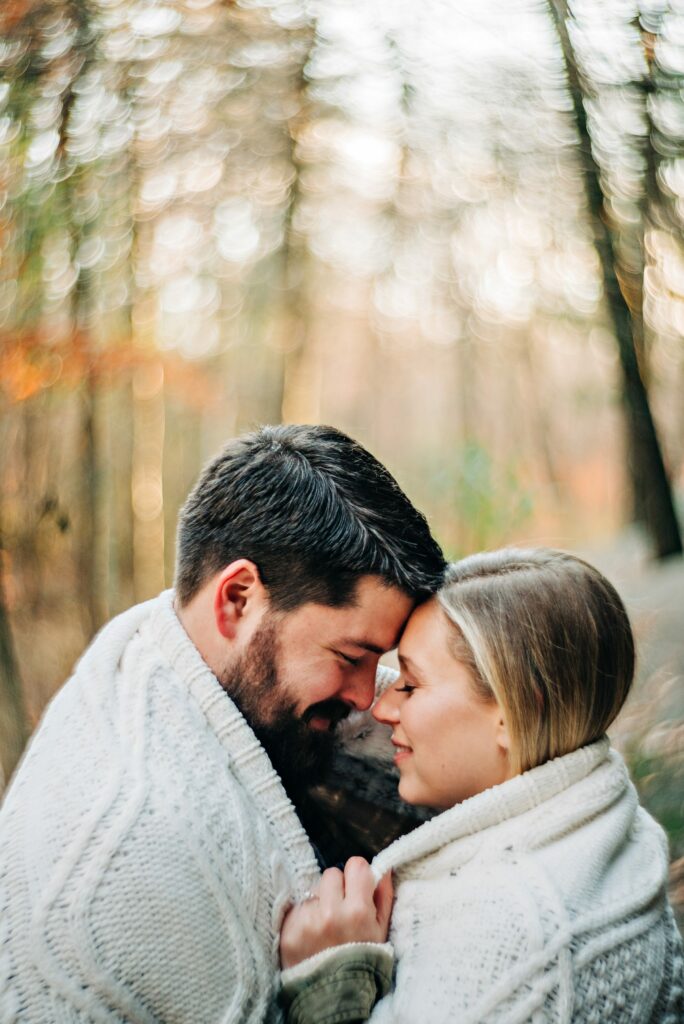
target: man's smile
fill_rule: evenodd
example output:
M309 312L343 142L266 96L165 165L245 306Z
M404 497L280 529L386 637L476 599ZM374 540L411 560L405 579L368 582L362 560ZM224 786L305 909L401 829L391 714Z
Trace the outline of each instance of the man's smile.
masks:
M338 722L346 718L352 709L349 705L342 701L333 698L312 704L304 713L302 719L313 730L322 732L333 731Z

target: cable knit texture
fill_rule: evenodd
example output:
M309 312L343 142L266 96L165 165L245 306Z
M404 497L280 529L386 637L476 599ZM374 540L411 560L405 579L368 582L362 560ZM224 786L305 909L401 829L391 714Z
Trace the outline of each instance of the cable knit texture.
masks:
M314 852L264 750L182 629L168 592L115 618L92 643L71 679L53 701L33 739L0 810L0 1023L116 1022L259 1022L279 1019L274 1001L279 929L286 905L316 884L319 875Z
M664 832L640 806L622 760L604 739L484 792L443 813L396 841L376 858L372 866L377 879L393 868L397 890L391 933L397 964L394 992L378 1003L370 1019L375 1024L430 1022L536 1024L682 1024L684 1017L682 945L666 898L667 850Z
M684 1024L684 965L682 943L666 898L667 846L663 831L640 806L620 755L604 739L486 791L441 814L394 842L372 862L376 879L393 869L396 893L390 937L396 954L394 992L379 1001L369 1018L372 1024L573 1024ZM333 1011L322 983L329 972L332 984L350 961L358 974L365 954L350 945L339 947L322 963L314 958L283 974L284 1002L296 997L296 1024L317 1024ZM359 1016L354 1011L333 1015L337 1024L358 1024ZM357 732L356 756L371 739L369 730ZM369 958L366 977L374 977L374 962ZM375 733L371 749L377 754L379 735Z

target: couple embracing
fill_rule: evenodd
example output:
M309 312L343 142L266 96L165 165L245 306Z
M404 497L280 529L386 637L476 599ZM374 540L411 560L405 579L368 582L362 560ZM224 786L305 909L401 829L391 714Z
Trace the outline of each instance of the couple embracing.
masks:
M356 442L330 427L269 427L231 442L205 470L180 515L175 589L118 616L98 635L46 713L6 795L0 815L0 1023L210 1024L288 1020L288 1024L439 1024L449 1022L675 1024L684 1020L682 945L666 898L667 850L663 832L641 808L621 759L604 735L627 696L634 670L634 638L617 592L595 569L570 555L542 549L494 551L447 566L429 528L384 467ZM294 808L301 794L325 773L352 710L375 766L393 759L401 799L435 813L368 863L358 858L324 870ZM399 644L400 675L378 667L379 657Z

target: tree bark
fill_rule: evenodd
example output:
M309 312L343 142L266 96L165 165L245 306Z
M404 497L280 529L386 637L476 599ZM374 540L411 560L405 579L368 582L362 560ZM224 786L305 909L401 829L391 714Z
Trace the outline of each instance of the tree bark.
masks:
M305 245L293 226L301 198L302 165L297 155L297 133L301 122L305 120L307 105L307 82L304 69L313 45L313 33L308 40L306 57L299 68L293 86L294 96L297 106L297 113L289 119L284 127L287 159L293 169L294 177L290 186L284 218L283 245L281 251L281 288L283 299L281 312L281 330L287 335L281 339L280 419L285 422L306 419L302 414L302 393L307 394L310 390L302 380L302 373L306 363L310 339L307 320L307 300L303 283L305 279Z
M629 306L620 287L615 241L607 219L598 164L593 156L583 100L583 90L567 26L568 10L565 0L550 0L549 7L560 40L579 138L579 146L586 194L592 222L594 244L602 269L605 295L617 342L623 381L623 400L631 440L628 462L635 493L635 505L643 510L644 524L652 540L656 557L661 558L682 553L682 539L676 515L672 492L639 364L638 352L643 333L641 318L642 301Z
M88 639L92 636L100 622L98 589L96 576L97 514L97 454L95 424L95 386L92 374L88 374L81 399L82 403L79 446L81 476L78 514L80 524L78 550L79 600L82 623L85 634Z
M29 733L23 701L18 665L14 650L9 619L4 595L2 547L0 542L0 792L9 780L23 750Z

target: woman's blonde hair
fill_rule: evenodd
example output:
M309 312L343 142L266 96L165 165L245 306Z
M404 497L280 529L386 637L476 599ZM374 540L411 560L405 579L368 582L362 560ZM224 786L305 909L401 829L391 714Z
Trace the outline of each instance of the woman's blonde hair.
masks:
M454 627L452 654L469 664L480 696L496 699L501 708L511 741L511 768L519 773L600 738L615 718L625 701L633 679L635 659L633 636L626 610L614 587L593 566L565 552L543 549L509 549L477 554L449 566L437 599Z

